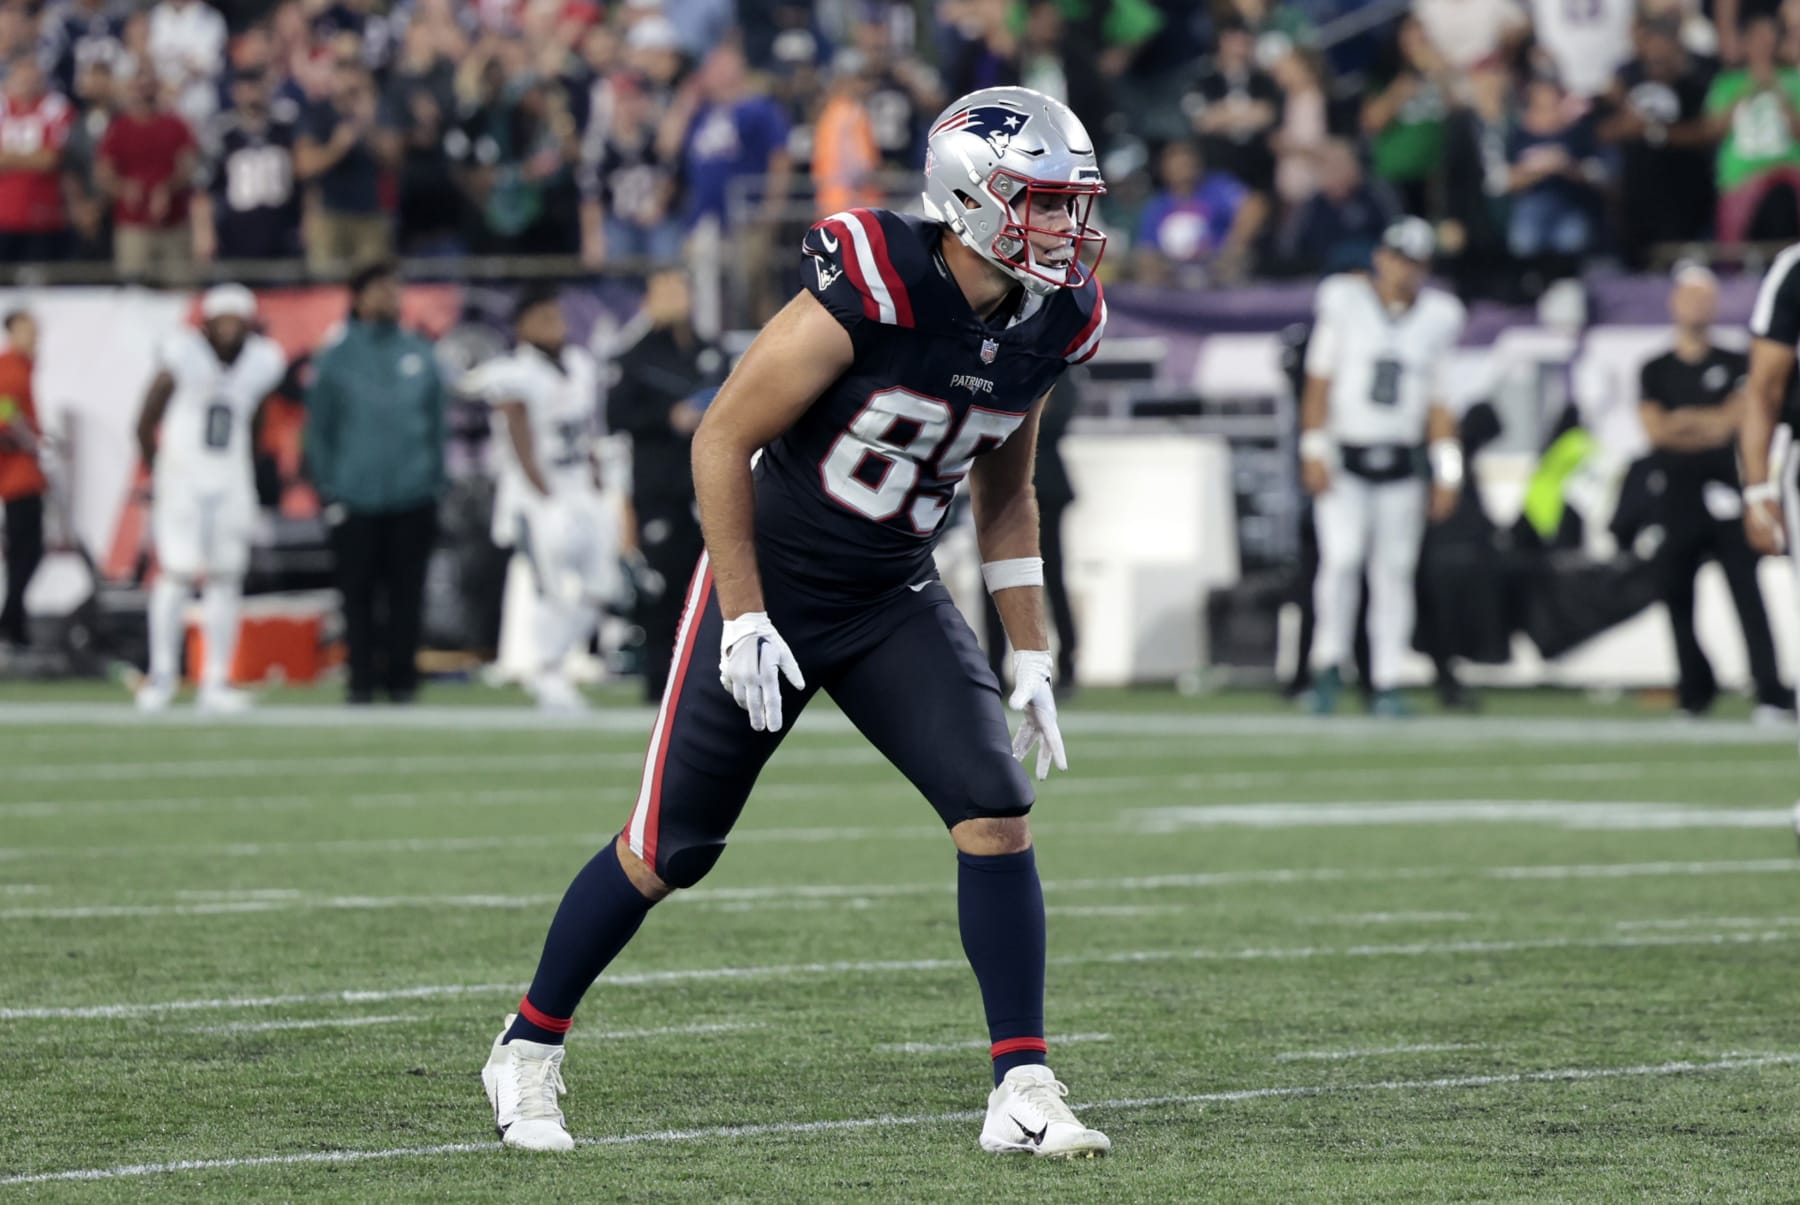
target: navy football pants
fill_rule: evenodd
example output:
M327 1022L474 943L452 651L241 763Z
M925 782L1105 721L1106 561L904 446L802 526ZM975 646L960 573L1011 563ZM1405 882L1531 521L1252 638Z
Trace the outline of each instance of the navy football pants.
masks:
M796 656L808 687L800 693L782 681L784 726L778 733L757 732L718 678L722 621L707 557L702 556L689 588L667 689L651 737L639 795L626 832L630 848L673 887L692 886L714 866L759 774L813 694L823 688L856 726L929 800L948 828L972 818L1023 816L1034 802L1029 778L1013 756L998 684L975 637L940 581L867 602L822 598L765 574L763 584L769 616Z

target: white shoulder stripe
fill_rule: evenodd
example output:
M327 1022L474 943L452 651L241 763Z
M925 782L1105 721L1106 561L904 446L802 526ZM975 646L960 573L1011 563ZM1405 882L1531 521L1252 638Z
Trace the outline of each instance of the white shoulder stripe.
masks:
M846 211L834 215L826 221L837 223L849 234L865 288L877 307L880 321L885 324L893 325L897 323L897 311L866 231L856 215Z
M1770 329L1778 296L1800 260L1800 243L1796 243L1780 253L1765 277L1759 289L1750 322L1751 333L1759 337L1766 336Z

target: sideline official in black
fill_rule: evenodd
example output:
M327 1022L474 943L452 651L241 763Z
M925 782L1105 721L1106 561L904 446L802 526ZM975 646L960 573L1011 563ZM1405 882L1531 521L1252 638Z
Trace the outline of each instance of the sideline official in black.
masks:
M1759 708L1786 710L1793 706L1793 694L1781 682L1773 640L1757 578L1757 558L1742 529L1735 445L1745 403L1746 355L1714 346L1709 333L1717 308L1717 282L1706 268L1691 264L1677 270L1668 305L1675 325L1673 349L1644 365L1641 376L1641 417L1654 449L1651 491L1659 491L1664 539L1657 553L1657 570L1672 629L1679 669L1678 704L1682 711L1696 715L1708 711L1718 692L1712 668L1697 639L1694 623L1694 579L1705 559L1716 559L1725 574L1741 623Z
M705 546L696 513L690 460L692 436L702 417L704 392L722 382L726 365L723 352L700 338L692 325L690 288L684 272L673 269L658 272L649 279L642 316L648 325L641 337L617 355L617 380L607 396L608 429L629 434L632 440L632 497L639 551L665 584L660 596L642 601L639 621L645 632L645 698L654 704L663 694L689 578Z

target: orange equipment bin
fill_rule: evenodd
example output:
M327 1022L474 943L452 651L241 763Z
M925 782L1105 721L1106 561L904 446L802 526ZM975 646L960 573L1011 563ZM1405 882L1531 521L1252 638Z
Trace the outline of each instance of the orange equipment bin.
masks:
M266 681L305 683L315 681L326 669L342 661L340 644L326 642L326 619L334 600L330 592L305 593L245 598L238 644L228 678L233 685L248 685ZM205 654L203 629L197 621L197 608L192 609L186 632L188 680L197 683Z

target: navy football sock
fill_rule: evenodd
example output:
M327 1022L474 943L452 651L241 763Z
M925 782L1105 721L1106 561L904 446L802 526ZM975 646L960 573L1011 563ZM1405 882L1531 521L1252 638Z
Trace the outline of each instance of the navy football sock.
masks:
M534 979L505 1038L561 1045L577 1005L599 975L632 938L652 905L629 880L619 862L615 842L609 841L574 878L554 916Z
M1047 1062L1047 1046L1044 1036L1044 1002L1047 940L1043 898L1032 848L1012 854L982 856L958 852L958 914L963 946L981 990L989 1028L995 1085L1014 1067Z

